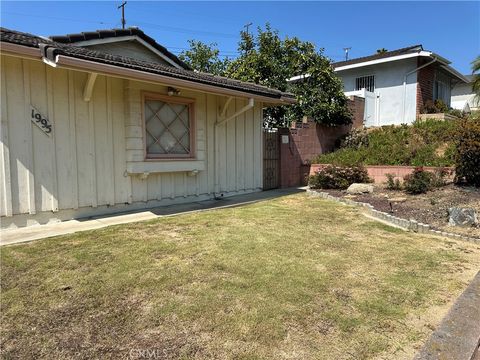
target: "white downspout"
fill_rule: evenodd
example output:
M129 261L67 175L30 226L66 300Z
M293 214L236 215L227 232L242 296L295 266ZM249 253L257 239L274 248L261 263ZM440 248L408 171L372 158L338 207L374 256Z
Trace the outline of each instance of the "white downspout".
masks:
M223 124L224 124L242 114L254 107L254 101L253 97L248 99L248 104L238 111L231 116L220 121L216 120L214 127L214 175L215 183L214 188L215 194L214 192L215 199L219 191L219 175L218 166L219 168L218 159L218 155L219 151L218 144L218 127ZM220 116L226 114L226 105ZM227 100L227 104L231 102L231 98Z
M406 87L407 77L412 74L417 72L421 69L426 67L432 64L438 60L435 56L433 60L411 71L406 73L404 77L403 86L404 93L403 96L403 113L402 118L404 123L406 123L406 94Z

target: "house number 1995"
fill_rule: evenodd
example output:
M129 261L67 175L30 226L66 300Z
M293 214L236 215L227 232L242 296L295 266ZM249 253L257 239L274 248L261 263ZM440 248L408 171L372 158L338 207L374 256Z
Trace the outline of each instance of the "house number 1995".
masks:
M35 123L45 134L49 135L52 131L52 126L48 119L42 116L36 109L32 107L31 110L31 121Z

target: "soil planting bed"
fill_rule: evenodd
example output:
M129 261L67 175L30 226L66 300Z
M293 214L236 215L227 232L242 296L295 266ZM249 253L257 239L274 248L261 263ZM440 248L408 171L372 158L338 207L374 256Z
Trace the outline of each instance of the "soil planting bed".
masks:
M406 219L413 219L419 222L426 223L439 230L476 237L480 238L480 226L461 227L448 225L448 209L451 207L467 207L476 209L478 215L480 212L480 189L465 187L461 187L451 184L420 195L409 195L402 191L396 191L388 190L379 186L375 186L375 190L373 194L353 195L347 194L345 190L320 190L337 197L345 197L358 202L363 202L371 204L377 210L390 213L395 216ZM404 202L393 202L389 199L395 199L399 200L404 197Z

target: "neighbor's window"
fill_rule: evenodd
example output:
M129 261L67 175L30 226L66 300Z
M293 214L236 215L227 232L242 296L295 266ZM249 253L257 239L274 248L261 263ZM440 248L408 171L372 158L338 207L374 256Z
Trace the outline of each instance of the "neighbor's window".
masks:
M180 98L174 98L165 96L145 95L144 100L145 140L147 158L160 158L193 157L193 100Z
M375 88L375 76L373 75L368 75L370 76L365 76L356 78L355 83L355 90L362 90L364 87L367 91L371 92L374 92Z
M437 80L436 82L435 80L434 95L435 99L439 99L443 101L445 104L450 105L450 93L449 88L446 83Z

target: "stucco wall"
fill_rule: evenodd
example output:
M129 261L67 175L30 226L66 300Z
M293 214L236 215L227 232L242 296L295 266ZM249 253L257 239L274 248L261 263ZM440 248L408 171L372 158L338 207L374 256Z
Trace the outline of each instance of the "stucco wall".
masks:
M344 92L355 91L355 79L362 76L375 75L375 94L379 95L378 113L380 125L411 123L416 119L416 105L417 75L414 73L408 76L405 90L403 84L405 74L417 67L416 59L414 58L363 67L336 72L344 82ZM404 97L406 100L404 113Z
M472 90L472 83L465 84L467 83L460 83L455 85L451 92L451 106L457 109L462 110L467 102L471 110L472 109L477 109L480 105L480 101L475 101L475 95Z
M0 189L2 227L29 225L53 220L89 216L122 210L151 207L213 198L215 192L226 196L260 190L262 185L262 103L257 103L253 109L218 127L216 142L214 125L217 120L218 109L225 101L224 97L181 89L181 96L195 99L196 160L144 162L141 91L166 93L166 87L98 75L90 103L83 100L84 85L87 79L86 73L50 67L42 62L6 56L2 56L1 68L2 104L1 108ZM31 121L30 104L53 123L53 132L49 138ZM246 99L237 99L229 105L227 116L246 105ZM199 169L197 176L189 176L188 170ZM149 173L143 175L142 169Z

